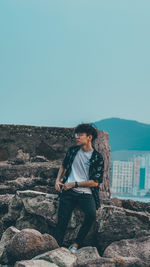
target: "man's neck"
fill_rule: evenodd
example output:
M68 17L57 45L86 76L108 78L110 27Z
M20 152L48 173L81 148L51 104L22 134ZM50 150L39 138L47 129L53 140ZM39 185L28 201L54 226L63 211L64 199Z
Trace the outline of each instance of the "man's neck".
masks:
M89 152L93 150L93 148L91 144L89 145L85 145L81 146L81 147L84 152Z

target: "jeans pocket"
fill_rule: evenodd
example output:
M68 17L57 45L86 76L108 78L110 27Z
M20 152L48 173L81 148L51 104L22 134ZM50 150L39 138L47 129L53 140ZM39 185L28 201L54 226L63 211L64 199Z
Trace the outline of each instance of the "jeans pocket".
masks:
M91 199L93 198L92 194L88 194L84 193L82 194L83 196L84 197L82 198Z

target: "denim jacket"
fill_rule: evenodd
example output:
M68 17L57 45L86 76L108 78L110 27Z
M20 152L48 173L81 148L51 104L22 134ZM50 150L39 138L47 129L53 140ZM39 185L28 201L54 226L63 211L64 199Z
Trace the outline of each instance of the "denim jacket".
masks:
M92 155L90 159L89 174L89 179L93 180L96 182L98 182L98 186L96 187L90 187L91 190L95 201L96 207L97 210L100 206L99 192L99 188L100 182L101 184L103 180L104 166L104 161L101 153L100 153L94 148ZM80 146L76 146L78 145L74 146L71 146L68 150L62 163L62 165L66 170L66 172L63 178L62 184L63 182L64 184L67 180L71 171L71 167L74 159L77 153L80 148Z

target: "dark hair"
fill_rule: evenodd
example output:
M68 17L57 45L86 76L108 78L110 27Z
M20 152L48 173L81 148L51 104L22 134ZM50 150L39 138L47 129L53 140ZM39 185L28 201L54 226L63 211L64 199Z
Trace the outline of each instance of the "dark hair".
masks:
M83 123L84 124L80 124L77 126L76 127L74 131L74 133L85 133L88 135L86 136L92 135L92 142L96 139L98 135L96 129L91 125L93 124L89 124Z

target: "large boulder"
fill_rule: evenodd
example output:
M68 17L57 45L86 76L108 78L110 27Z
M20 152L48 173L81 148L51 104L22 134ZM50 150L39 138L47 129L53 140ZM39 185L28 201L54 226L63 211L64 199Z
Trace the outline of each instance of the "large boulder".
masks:
M139 237L141 238L126 239L114 242L106 248L104 252L103 257L111 258L118 257L131 257L135 259L138 259L140 266L145 266L149 264L150 264L150 234L149 236Z
M97 247L99 248L99 252L102 254L107 246L109 246L112 242L121 240L122 239L128 239L141 236L145 236L150 235L150 214L145 212L139 212L131 210L125 209L121 207L102 205L100 209L98 211L96 220L97 224L96 234L97 242Z
M51 225L55 225L56 223L56 213L58 205L58 204L55 200L59 196L53 194L49 195L46 196L44 193L41 193L33 191L24 192L24 193L20 191L18 193L21 198L23 202L24 208L26 212L26 213L38 216L40 216L46 220L48 220Z
M31 228L39 230L42 233L46 232L50 234L51 234L51 231L52 225L56 224L56 218L54 218L53 217L53 209L56 217L57 208L58 206L58 201L54 199L58 197L57 195L49 194L45 194L45 193L27 190L25 191L17 191L16 195L13 197L11 202L8 208L8 213L4 214L2 217L2 224L4 230L11 225L15 225L18 229Z
M15 234L20 232L19 230L12 226L13 227L9 227L3 234L0 242L0 262L5 262L9 261L7 259L6 247L11 239Z
M19 232L20 233L15 234L11 240L9 242L6 248L8 259L10 263L14 262L18 260L30 259L37 255L50 250L55 249L59 247L55 239L51 236L47 234L43 234L43 236L39 231L32 229L24 229Z

